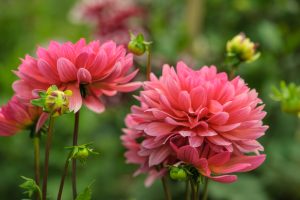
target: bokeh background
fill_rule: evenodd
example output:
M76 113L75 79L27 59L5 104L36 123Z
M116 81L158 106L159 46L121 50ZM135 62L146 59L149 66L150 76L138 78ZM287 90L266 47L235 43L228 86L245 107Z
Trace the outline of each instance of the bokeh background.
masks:
M268 114L264 122L270 126L265 136L260 140L265 147L267 160L261 167L253 172L240 175L238 182L229 185L210 182L209 189L209 200L259 200L300 199L300 121L297 117L282 113L278 104L270 99L271 85L278 85L280 80L300 83L300 2L296 0L190 0L141 0L134 3L144 8L144 16L133 26L141 26L146 33L147 39L153 41L153 68L158 75L162 63L174 64L179 60L183 60L195 68L213 64L221 66L224 56L226 41L241 32L260 44L261 57L258 61L240 67L238 72L252 88L256 88L265 103ZM90 40L98 37L94 25L83 23L75 23L70 12L77 1L73 0L0 0L0 101L1 105L7 102L13 94L11 86L16 77L12 72L20 63L19 59L28 54L34 55L37 45L46 46L50 40L67 41L75 41L83 37ZM78 189L82 190L93 181L93 199L119 200L163 200L162 182L158 181L151 187L146 189L143 184L145 176L131 177L137 166L125 164L124 151L120 140L121 130L124 126L123 120L130 109L130 105L136 103L130 94L113 99L108 105L108 109L102 114L98 115L84 109L81 116L79 143L94 142L94 147L101 155L91 157L84 166L78 167ZM0 199L6 200L22 199L24 195L18 186L22 181L20 176L33 177L33 154L32 141L26 131L11 137L0 137ZM68 152L63 147L71 145L71 141L74 115L69 114L58 119L56 124L50 163L49 196L55 200L64 163ZM184 184L171 182L174 199L182 200ZM67 178L63 199L71 199L70 177ZM139 58L141 67L145 66L145 58ZM141 73L139 80L145 78Z

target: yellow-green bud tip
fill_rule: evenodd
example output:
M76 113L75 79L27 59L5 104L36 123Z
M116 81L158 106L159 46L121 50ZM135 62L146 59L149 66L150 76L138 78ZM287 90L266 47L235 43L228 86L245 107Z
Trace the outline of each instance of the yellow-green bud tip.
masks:
M170 172L170 177L174 180L185 180L187 179L187 175L186 171L182 168L176 167L172 166L174 167L171 167Z
M242 62L251 62L259 58L260 54L260 53L256 51L257 45L258 44L253 43L249 38L248 39L244 33L241 33L237 35L232 39L228 41L226 46L227 54L228 56L232 57L236 57Z

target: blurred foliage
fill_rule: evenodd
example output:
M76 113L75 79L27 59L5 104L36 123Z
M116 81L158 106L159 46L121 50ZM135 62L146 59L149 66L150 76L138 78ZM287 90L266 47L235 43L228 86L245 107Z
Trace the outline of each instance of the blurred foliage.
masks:
M271 85L278 85L280 80L300 84L300 2L296 0L233 0L229 1L217 0L202 0L201 15L196 19L188 18L186 7L194 1L188 0L184 1L178 0L163 1L159 0L139 0L148 10L147 24L151 37L146 39L153 41L153 61L154 69L158 74L162 63L175 64L177 60L183 60L192 66L210 65L215 64L220 66L225 57L225 46L227 41L235 35L243 31L254 41L260 43L259 50L262 54L259 60L248 65L242 65L238 72L252 88L256 88L265 103L268 114L265 123L271 126L261 141L265 147L267 159L263 166L253 172L241 175L238 182L228 185L211 182L209 188L209 199L222 200L235 200L300 199L300 155L300 123L298 118L281 112L279 104L270 100ZM163 198L161 183L157 180L154 185L148 189L143 186L144 176L133 178L132 174L137 166L127 165L123 156L124 150L119 139L124 124L123 120L134 101L130 95L122 96L122 103L112 103L104 114L98 115L84 109L81 116L79 144L93 142L95 148L100 154L89 159L85 166L78 166L78 190L82 191L91 181L96 180L91 187L93 192L93 199L159 200ZM17 58L23 58L27 54L33 55L37 45L46 46L50 40L68 41L75 41L82 37L92 39L92 30L86 25L72 25L68 19L68 14L75 1L47 0L40 1L0 0L0 104L5 103L13 93L10 86L17 77L9 71L16 69L20 62ZM13 137L0 138L0 169L2 173L0 181L0 193L1 199L20 199L24 197L20 188L18 188L20 175L33 177L33 150L31 141L28 133L20 133ZM63 148L71 145L71 138L74 115L68 114L57 120L50 160L49 191L50 197L55 198L59 185L59 180L68 151ZM172 189L175 199L182 199L184 185L172 181ZM71 199L70 175L68 176L64 190L63 199ZM190 20L197 26L196 33L187 31Z

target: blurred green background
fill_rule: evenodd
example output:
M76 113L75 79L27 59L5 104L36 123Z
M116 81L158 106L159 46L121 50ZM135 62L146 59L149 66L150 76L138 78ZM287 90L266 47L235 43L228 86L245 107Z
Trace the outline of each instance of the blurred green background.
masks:
M265 136L260 141L264 144L267 161L258 169L253 172L240 175L238 182L229 185L211 182L209 186L209 199L222 200L259 200L300 199L300 122L296 117L281 112L278 103L272 101L269 96L271 85L278 85L280 80L300 83L300 2L296 0L227 0L171 0L167 1L155 0L137 1L145 6L148 14L145 23L150 33L149 40L153 41L153 54L155 69L159 74L160 63L167 63L174 64L178 60L184 60L191 66L198 68L203 65L221 64L224 59L226 41L241 32L245 32L252 40L260 43L261 58L255 62L241 67L238 73L248 82L250 87L257 89L265 103L268 114L265 121L270 127ZM120 140L121 130L124 126L123 120L131 105L135 103L131 95L126 95L122 104L118 103L111 104L105 113L98 115L84 109L81 116L79 143L85 143L94 141L94 146L101 155L91 157L85 166L78 166L78 187L80 191L95 179L93 187L93 199L122 200L159 200L163 198L163 193L160 181L155 182L153 186L147 189L143 186L144 176L133 178L132 174L137 166L127 165L123 156L125 150L122 146ZM68 18L70 10L76 1L72 0L65 1L59 0L0 0L0 101L1 105L7 102L13 93L11 85L16 78L11 71L16 69L20 63L19 58L23 58L27 54L33 55L37 45L47 45L50 40L69 41L75 42L83 36L89 40L93 39L93 29L88 25L73 25ZM20 199L24 196L18 186L22 181L20 176L33 177L33 155L32 143L28 133L24 132L11 137L0 137L0 200ZM59 180L67 153L63 146L71 146L71 138L74 116L67 115L57 120L50 161L49 196L55 199L58 189ZM174 199L182 199L184 184L171 182ZM68 177L64 192L63 199L71 199L70 177Z

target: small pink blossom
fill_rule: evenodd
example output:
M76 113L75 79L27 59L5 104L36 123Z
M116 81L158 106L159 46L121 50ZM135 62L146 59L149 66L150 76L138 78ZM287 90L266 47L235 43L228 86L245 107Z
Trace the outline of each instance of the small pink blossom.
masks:
M168 65L164 65L162 76L158 78L152 74L150 81L144 83L144 89L137 98L141 102L141 106L132 106L131 113L126 118L126 128L122 137L123 144L128 149L125 154L128 163L132 163L140 165L139 173L150 173L159 166L166 166L182 162L188 164L192 164L202 175L221 182L232 182L236 180L236 176L230 173L248 171L256 168L265 160L265 155L259 155L264 148L256 139L263 136L268 127L262 124L262 120L266 114L263 110L264 106L256 91L250 89L239 76L229 81L226 73L217 73L216 67L203 67L199 70L193 70L187 67L182 61L177 64L176 70ZM248 153L257 154L252 156Z
M139 21L144 15L144 10L140 6L136 5L135 0L80 0L74 7L71 12L70 19L76 23L81 22L92 23L95 27L95 34L97 38L102 41L106 41L112 39L120 44L124 44L128 43L129 39L129 30L136 32L144 32Z
M47 119L47 115L42 114L42 109L29 105L23 104L16 96L12 96L14 97L5 105L0 108L0 136L11 136L22 130L27 129L34 132L37 132L45 122Z
M129 82L137 75L138 69L132 72L133 62L133 58L132 54L127 54L126 49L122 46L117 46L114 42L110 41L102 44L98 41L93 41L86 45L85 39L81 39L77 43L73 44L69 42L61 44L54 41L50 42L48 49L40 47L37 50L37 58L27 55L15 73L20 79L13 84L14 91L19 98L28 101L36 97L35 91L41 90L45 90L52 85L56 85L61 90L70 90L74 93L70 98L70 110L76 112L81 108L83 103L91 110L95 112L100 113L104 111L105 107L99 97L103 95L109 96L113 96L120 92L129 92L135 90L140 86L140 82Z

